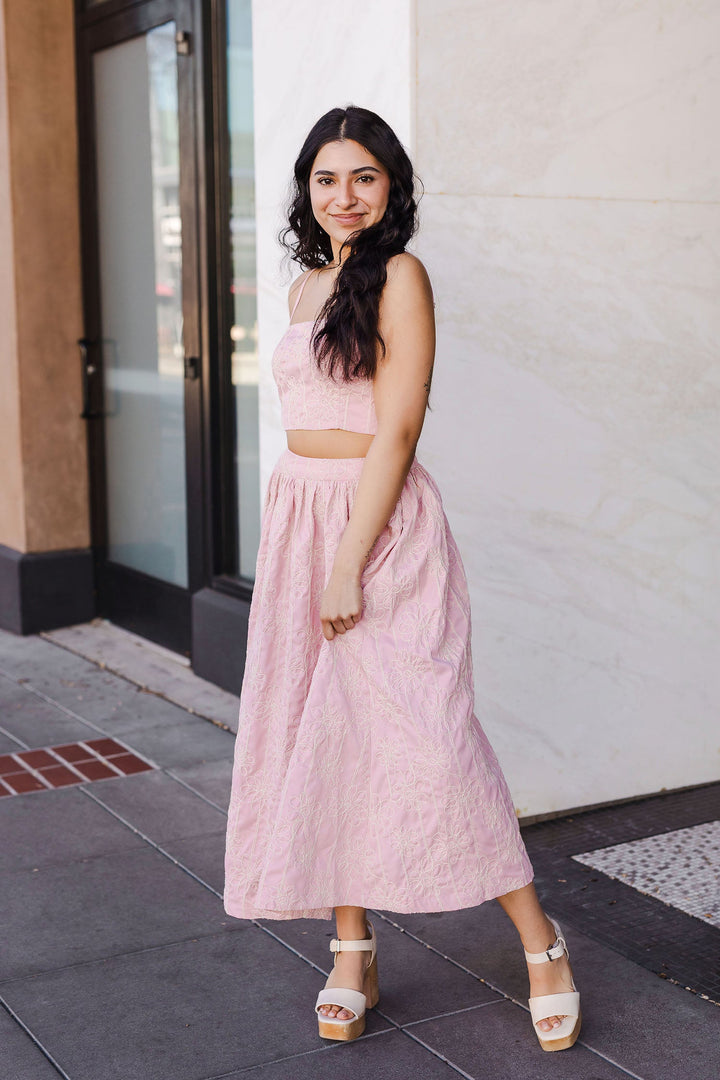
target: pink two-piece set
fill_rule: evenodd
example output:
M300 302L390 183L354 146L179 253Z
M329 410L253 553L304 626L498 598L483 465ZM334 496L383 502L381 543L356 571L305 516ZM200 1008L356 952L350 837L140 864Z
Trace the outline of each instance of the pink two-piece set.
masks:
M396 505L362 572L363 616L353 629L328 641L322 633L318 607L347 521L365 458L309 458L285 450L274 467L265 496L240 707L227 831L224 902L227 913L239 918L332 918L334 906L349 905L406 913L466 908L526 885L533 876L503 772L474 712L470 607L465 571L434 480L415 457ZM339 428L374 434L377 428L371 380L337 383L321 372L311 350L313 322L290 323L271 361L286 430Z

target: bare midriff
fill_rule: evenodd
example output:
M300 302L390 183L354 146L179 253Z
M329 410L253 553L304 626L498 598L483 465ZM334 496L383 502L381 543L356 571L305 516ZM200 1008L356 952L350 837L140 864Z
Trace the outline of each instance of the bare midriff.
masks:
M286 431L288 449L297 455L310 457L337 458L365 457L375 435L348 431L343 429L307 430L294 429Z

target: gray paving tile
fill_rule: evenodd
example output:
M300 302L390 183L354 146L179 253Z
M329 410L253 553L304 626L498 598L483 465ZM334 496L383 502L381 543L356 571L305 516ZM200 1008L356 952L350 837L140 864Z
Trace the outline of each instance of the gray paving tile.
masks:
M0 671L18 681L26 681L44 689L57 681L60 685L59 693L72 692L83 689L80 684L87 680L88 687L94 679L120 681L95 664L37 636L30 636L11 641L5 638L0 641Z
M55 865L114 852L143 849L147 847L137 835L120 823L77 788L66 788L5 798L0 801L0 827L3 837L0 853L0 870L17 870ZM117 779L106 784L124 784L124 780ZM95 784L93 790L97 791L103 785Z
M701 1080L717 1076L720 1053L720 1009L651 972L565 925L575 979L581 994L584 1043L646 1079L667 1076L667 1060L676 1059L687 1064L686 1076ZM473 909L429 915L391 916L433 946L483 976L504 993L525 1004L528 992L526 969L514 930L497 903Z
M575 933L572 958L583 1005L584 1041L627 1068L650 1080L668 1080L668 1061L682 1063L682 1076L694 1080L716 1080L720 1069L720 1007L660 978L653 973L601 945Z
M190 711L236 728L239 704L239 699L195 674L184 657L144 639L104 620L93 620L93 622L55 630L48 635L52 640L118 674L122 675Z
M0 718L4 711L9 706L15 703L16 699L21 696L23 687L17 683L17 681L9 676L0 674ZM2 662L2 652L0 647L0 665Z
M452 965L427 948L380 920L371 918L375 927L378 944L378 965L380 988L380 1009L393 1022L402 1025L419 1019L498 1000L498 996L475 978ZM260 920L281 938L327 972L333 963L328 943L335 933L334 922L321 920L293 920L288 922Z
M164 842L163 847L166 851L218 892L222 893L224 886L225 828L220 831L179 841ZM238 925L231 917L230 925Z
M22 685L18 683L15 679L7 675L0 674L0 718L4 717L10 709L14 708L20 700L24 700L27 694ZM0 665L2 662L2 654L0 651Z
M170 768L214 761L223 761L233 757L234 736L208 721L185 714L183 723L162 723L149 728L141 727L124 730L123 740L161 767Z
M0 678L0 689L3 698L0 704L0 726L32 748L58 744L97 736L97 730L79 719L74 719L53 704L44 700L31 692L26 686Z
M513 925L497 903L491 901L473 908L466 908L455 911L411 914L386 913L390 919L477 975L486 979L504 993L525 1003L528 995L528 977L521 944ZM572 953L573 949L572 930L568 930L568 943Z
M2 978L13 978L215 932L231 925L218 898L153 849L146 846L145 850L87 859L33 870L6 872L0 877L0 908L3 912L4 936Z
M0 670L25 685L36 688L83 719L89 720L114 734L140 726L146 727L193 718L193 714L134 683L88 660L40 638L23 638L19 643L0 639Z
M0 1006L0 1046L2 1050L2 1074L5 1080L57 1080L59 1074L22 1027Z
M0 642L0 672L8 672L24 686L33 687L74 713L78 718L90 721L112 734L118 734L141 725L147 727L170 722L180 722L192 716L187 710L164 700L144 688L58 646L41 640L33 642L24 642L29 654L24 654L22 650L8 658L4 646Z
M453 1015L414 1024L407 1030L448 1059L452 1063L479 1080L507 1080L514 1077L535 1080L621 1080L628 1075L580 1044L562 1052L548 1053L542 1050L533 1032L530 1014L508 1001ZM649 1074L643 1073L643 1077L649 1080Z
M349 1044L337 1044L327 1050L268 1064L223 1077L223 1080L238 1080L242 1077L252 1080L262 1077L268 1080L364 1080L408 1080L411 1076L421 1080L457 1080L459 1073L402 1032L392 1030L378 1034L372 1038L362 1038Z
M21 676L26 676L40 664L48 661L57 654L58 648L37 635L17 635L5 630L0 630L0 669Z
M317 973L255 926L247 924L237 930L93 964L86 964L6 985L5 992L11 1006L51 1051L73 1080L196 1080L246 1068L320 1047L313 1001L322 982ZM370 1012L367 1032L376 1032L388 1026Z
M233 763L231 755L221 760L171 769L172 775L176 776L224 810L227 810L230 793Z
M188 790L176 780L161 771L143 773L106 783L93 785L93 794L103 804L119 814L132 825L158 843L200 835L224 829L225 815Z
M132 684L127 684L127 693L100 713L97 721L109 734L125 737L125 733L137 730L187 723L208 723L177 705Z
M17 752L26 748L24 744L19 740L12 737L11 735L0 732L0 753L12 753Z
M27 685L45 694L55 702L69 710L78 719L88 721L102 728L116 715L132 717L136 725L144 707L136 699L142 690L88 664L89 671L77 672L59 665L56 660L53 668L61 670L46 670L45 665L27 679ZM122 729L121 723L116 725L117 731Z

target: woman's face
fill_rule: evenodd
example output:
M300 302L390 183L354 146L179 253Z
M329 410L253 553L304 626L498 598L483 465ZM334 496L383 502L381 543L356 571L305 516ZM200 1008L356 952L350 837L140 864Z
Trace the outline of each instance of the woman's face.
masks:
M325 144L318 153L311 169L310 180L311 205L315 218L331 239L334 254L337 259L342 244L352 232L369 227L382 219L387 206L390 188L390 177L384 166L360 144L352 140L339 140Z

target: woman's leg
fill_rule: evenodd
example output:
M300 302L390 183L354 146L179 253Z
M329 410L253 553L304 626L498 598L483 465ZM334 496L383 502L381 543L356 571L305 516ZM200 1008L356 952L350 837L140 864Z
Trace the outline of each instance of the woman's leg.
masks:
M540 905L533 882L521 888L496 898L517 929L524 948L530 952L542 952L554 943L556 935L553 927ZM528 965L530 981L530 997L571 991L571 968L565 955L547 964ZM537 1027L547 1032L560 1025L560 1017L554 1016L538 1022Z
M341 952L335 955L335 965L326 983L326 987L338 986L363 992L364 976L369 954L365 952ZM354 940L365 939L371 937L367 930L366 909L352 906L341 906L335 908L337 930L336 935L338 939ZM325 1016L342 1019L349 1019L353 1014L346 1009L331 1004L321 1006L320 1011Z

